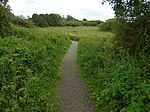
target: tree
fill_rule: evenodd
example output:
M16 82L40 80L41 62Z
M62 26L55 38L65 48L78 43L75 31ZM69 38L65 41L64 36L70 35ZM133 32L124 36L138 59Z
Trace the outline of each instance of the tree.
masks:
M72 16L68 15L67 16L66 20L68 21L72 21L75 20Z
M36 14L33 14L31 19L35 24L37 26L42 27L57 26L62 26L63 25L62 21L62 17L58 14L38 14L40 15Z
M17 16L13 15L12 20L12 22L14 25L26 27L31 28L29 27L34 27L34 26L33 22L28 18L27 20L24 16L20 15L22 16Z
M49 17L49 25L52 26L62 26L62 17L58 14L50 14Z
M82 21L87 21L86 17L85 19L84 17Z
M149 48L150 50L150 24L150 2L147 0L103 0L103 3L107 1L110 3L115 12L117 19L118 17L119 22L118 26L118 30L116 34L117 36L117 40L119 44L128 49L133 53L134 52L140 52L144 48L148 49L146 51L147 53Z
M33 14L32 17L31 21L32 20L35 24L36 26L43 27L48 27L49 26L48 23L46 16L43 14L38 14L40 15L36 14Z
M11 30L10 26L11 18L10 7L11 6L7 5L8 0L1 0L0 3L0 37L4 38L5 36L9 35Z

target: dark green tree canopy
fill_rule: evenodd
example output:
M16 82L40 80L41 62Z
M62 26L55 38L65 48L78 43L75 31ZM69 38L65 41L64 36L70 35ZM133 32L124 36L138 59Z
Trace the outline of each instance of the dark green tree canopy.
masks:
M69 21L75 20L72 16L68 15L67 16L66 20Z
M85 19L84 17L82 21L87 21L86 17Z
M107 1L112 7L115 12L117 19L118 17L120 22L116 35L117 33L119 43L129 49L133 52L137 51L140 52L142 51L143 53L143 49L145 49L144 52L150 52L148 49L150 49L150 24L150 1L148 0L103 0L103 3Z
M36 14L33 14L31 20L32 18L32 20L35 24L36 25L41 27L56 26L61 26L62 24L62 17L58 14L38 14L40 15Z

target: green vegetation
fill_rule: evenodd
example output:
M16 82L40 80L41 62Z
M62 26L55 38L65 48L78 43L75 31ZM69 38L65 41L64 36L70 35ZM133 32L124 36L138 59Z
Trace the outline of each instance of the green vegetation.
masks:
M58 33L59 30L59 33L63 34L68 35L71 40L76 40L74 41L84 38L89 39L89 38L94 40L95 39L96 41L98 36L99 38L109 36L107 37L113 36L113 34L109 32L102 32L102 31L100 32L97 27L93 27L89 26L91 27L84 26L81 26L77 27L53 27L45 28L44 30L51 32Z
M107 1L110 3L115 12L116 16L119 19L117 20L118 24L116 30L116 38L118 45L128 50L131 54L138 53L142 52L149 53L150 45L150 25L150 2L147 0L121 0L117 1L113 0L103 0L104 2Z
M18 16L12 15L12 20L11 20L14 25L24 27L30 28L35 27L34 23L29 19L26 19L26 18L22 16Z
M45 14L38 14L40 15L36 14L33 14L31 20L32 18L32 20L35 24L37 26L41 27L56 26L62 26L63 25L62 21L62 17L58 14L49 14L51 15Z
M104 22L98 25L100 31L113 31L114 30L117 23L117 19L115 18L111 19L106 20L106 22Z
M141 54L140 56L129 56L129 55L126 51L121 48L116 48L115 43L114 43L112 38L103 38L96 41L94 41L85 39L81 39L79 42L78 51L78 57L77 55L78 62L83 78L85 81L88 87L91 94L91 96L95 102L98 111L100 112L113 111L111 112L121 111L125 112L126 111L138 112L149 111L150 107L150 76L149 78L150 72L149 65L150 55Z
M58 104L56 97L56 83L59 77L59 68L61 60L66 51L70 45L70 41L66 35L60 35L41 30L36 28L34 29L18 28L14 27L13 35L7 38L0 39L0 78L1 76L0 83L0 89L1 87L0 94L1 98L0 99L0 111L9 111L16 112L20 111L24 112L29 111L27 112L36 111L45 111L52 112L56 111Z
M1 0L0 3L0 39L2 37L3 38L8 35L9 35L11 31L10 24L11 19L10 8L7 4L8 1L6 0Z
M7 4L7 0L2 0L0 3L0 78L0 111L5 112L29 112L33 111L37 112L40 111L52 112L57 111L59 105L59 101L56 97L56 88L57 82L59 78L59 69L61 60L63 57L71 42L67 35L63 34L59 34L53 33L43 29L35 28L31 28L29 27L34 27L33 23L27 19L26 19L21 16L17 17L10 13L10 9ZM24 26L21 28L13 25ZM27 26L28 28L23 28Z
M0 3L0 77L1 75L0 84L0 111L7 111L17 112L22 111L24 112L29 111L40 111L53 112L58 110L59 102L56 96L56 87L59 76L59 67L62 58L70 44L70 40L79 40L79 44L77 57L77 61L83 77L89 89L91 96L95 102L98 112L107 112L109 111L114 112L119 111L126 112L148 112L150 109L150 24L150 11L149 2L136 0L102 0L107 1L111 4L115 12L117 18L108 20L102 23L98 20L92 21L87 21L85 18L81 21L76 19L69 15L65 18L63 18L58 14L33 14L32 18L26 19L22 17L17 17L10 13L10 8L7 4L8 0L1 0ZM59 26L81 26L79 27L57 27ZM98 27L84 27L87 26L96 26L100 24ZM48 27L50 28L38 28L34 26L43 27ZM19 25L24 27L15 27ZM112 30L114 34L110 33ZM49 27L50 26L56 26L54 27Z
M100 30L105 31L109 31L112 29L115 33L115 35L111 37L99 38L93 40L89 39L83 38L79 40L78 55L78 63L84 79L89 89L91 96L94 100L97 108L99 112L119 112L117 111L126 112L148 112L150 109L150 45L150 25L149 27L150 12L149 1L129 0L122 0L118 1L112 0L104 0L104 2L107 1L111 4L115 12L117 18L114 23L109 20L99 25ZM110 26L109 22L114 24L111 25ZM114 26L116 27L109 27Z
M62 17L58 14L38 14L40 15L36 14L34 14L33 13L32 18L29 19L32 20L35 24L35 25L39 27L43 27L58 26L70 26L74 27L79 26L95 26L99 25L102 21L98 20L87 21L86 19L83 19L83 21L76 19L69 15L67 15L67 18Z

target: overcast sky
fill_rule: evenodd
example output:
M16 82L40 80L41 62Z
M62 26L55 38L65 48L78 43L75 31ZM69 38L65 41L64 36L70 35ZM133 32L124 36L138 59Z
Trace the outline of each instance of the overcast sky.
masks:
M48 13L48 14L52 13L56 13L61 15L62 16L64 15L66 18L66 15L70 15L77 19L83 20L81 19L85 18L89 20L106 20L114 17L114 13L112 9L111 8L108 3L101 5L101 0L9 0L9 5L11 6L12 12L16 15L22 15L26 17L29 16L31 17L33 13L41 14L41 13L45 14Z

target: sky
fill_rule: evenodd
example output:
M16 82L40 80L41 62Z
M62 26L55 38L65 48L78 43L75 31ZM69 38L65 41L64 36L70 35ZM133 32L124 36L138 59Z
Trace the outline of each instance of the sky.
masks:
M77 19L81 20L84 18L86 18L88 20L101 20L103 21L114 17L114 12L111 8L111 6L107 3L106 2L103 6L101 3L101 0L9 0L9 4L11 8L13 13L18 16L21 15L26 16L24 17L30 16L31 18L33 13L40 14L46 14L56 13L61 15L62 17L64 14L65 18L67 15L70 15Z

